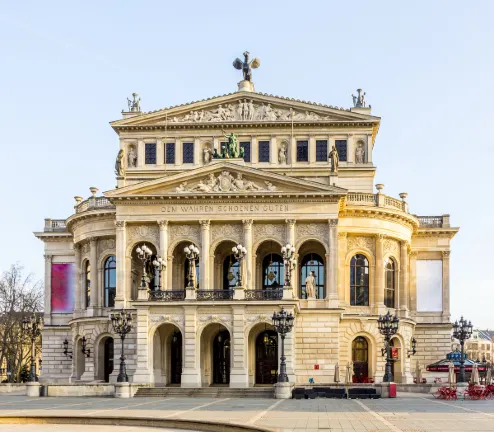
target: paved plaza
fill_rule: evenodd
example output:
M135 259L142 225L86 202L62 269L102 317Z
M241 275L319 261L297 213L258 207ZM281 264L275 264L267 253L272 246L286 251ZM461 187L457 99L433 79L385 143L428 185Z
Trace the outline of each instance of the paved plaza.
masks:
M243 425L261 428L265 430L285 432L348 431L442 432L457 431L494 431L494 401L438 401L427 395L405 394L395 399L369 400L336 400L332 399L294 400L212 398L141 398L127 399L76 397L31 399L21 395L0 395L0 416L26 417L55 416L69 416L81 418L85 421L92 417L167 419L178 419ZM23 425L1 424L4 420L0 419L0 431L32 432L55 432L68 430L74 432L93 430L100 432L143 432L158 430L150 427L140 428L133 426L105 426Z

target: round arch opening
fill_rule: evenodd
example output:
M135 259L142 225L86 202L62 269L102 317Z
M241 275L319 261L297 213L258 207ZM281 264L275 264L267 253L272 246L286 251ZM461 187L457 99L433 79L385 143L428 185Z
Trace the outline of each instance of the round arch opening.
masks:
M307 288L307 285L312 282L314 286L313 293L315 298L320 299L324 299L326 296L326 285L325 281L326 277L326 270L325 259L326 251L323 245L319 242L315 240L308 240L301 245L298 250L299 274L299 295L301 299L307 299L310 295L312 290Z
M153 350L152 354L153 364L153 375L155 386L180 385L183 366L183 337L181 331L176 325L169 323L164 323L155 330L153 337Z
M204 328L201 334L201 357L200 361L201 365L201 380L203 386L214 385L229 385L230 381L231 357L232 353L231 346L231 338L230 333L226 327L221 324L217 324L213 323Z

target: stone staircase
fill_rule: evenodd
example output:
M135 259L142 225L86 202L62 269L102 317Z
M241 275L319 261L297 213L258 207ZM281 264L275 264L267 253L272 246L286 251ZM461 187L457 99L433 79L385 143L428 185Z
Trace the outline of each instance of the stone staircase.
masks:
M268 387L237 388L221 387L190 388L172 387L139 387L134 397L193 397L216 398L274 398L274 387Z

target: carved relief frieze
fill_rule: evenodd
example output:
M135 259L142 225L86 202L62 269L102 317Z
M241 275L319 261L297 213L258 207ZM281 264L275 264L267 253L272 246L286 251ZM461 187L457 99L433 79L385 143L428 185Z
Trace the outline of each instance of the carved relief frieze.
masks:
M215 323L222 324L228 327L231 327L232 323L232 317L228 315L202 315L199 319L201 325L206 325L210 323Z
M151 314L150 317L150 321L153 323L171 323L183 328L185 323L184 317L181 315L158 314Z
M185 182L182 183L174 189L178 193L187 193L200 192L204 193L223 192L243 192L258 191L271 192L276 191L277 188L270 181L265 181L263 185L260 185L253 181L245 179L242 173L238 173L234 176L228 171L224 171L216 176L211 172L206 178L199 180L198 184L192 186Z
M285 241L286 224L253 224L253 239L254 243L255 243L264 238L272 238L278 241L283 245Z
M156 245L159 243L159 229L157 225L132 225L127 227L127 243L129 244L134 242L137 240L146 240L150 241Z
M264 314L259 314L257 315L249 315L246 317L246 321L251 324L254 323L259 322L263 322L270 323L270 325L272 321L271 317Z
M348 251L355 249L366 249L374 255L375 253L375 241L374 237L364 236L353 236L348 238L347 242L348 246Z
M115 246L116 244L115 239L103 239L99 241L99 249L100 253L101 253L108 250L115 250Z
M169 242L172 243L177 240L184 239L189 239L199 244L200 242L200 224L194 225L182 224L184 225L171 224L169 227Z
M214 242L219 239L224 238L233 240L239 243L243 243L243 229L242 225L238 224L227 224L217 225L215 224L211 226L211 241Z
M329 228L327 223L302 223L300 222L296 224L296 238L298 242L306 238L316 238L323 242L324 244L328 245Z
M383 249L385 254L388 253L393 256L398 257L399 257L400 251L399 242L393 239L388 238L384 240L383 245Z

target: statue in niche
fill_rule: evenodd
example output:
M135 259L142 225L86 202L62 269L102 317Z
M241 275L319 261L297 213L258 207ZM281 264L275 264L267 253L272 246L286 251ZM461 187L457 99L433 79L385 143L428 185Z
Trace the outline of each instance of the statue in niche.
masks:
M115 166L115 174L120 177L124 176L123 159L124 153L123 149L121 149L118 154L116 159Z
M133 168L137 166L137 154L134 147L132 145L129 149L128 155L127 158L128 166L129 168Z
M358 164L364 164L365 162L365 154L364 143L360 141L359 142L355 151L355 163Z
M329 154L329 158L331 162L331 172L337 173L338 172L339 160L339 156L335 145L333 144L332 150L331 150Z
M313 271L311 271L309 275L307 277L305 281L306 289L306 294L308 299L316 299L316 283L315 276Z
M206 165L210 163L213 157L213 151L209 146L205 146L203 150L204 164L206 164Z
M284 165L285 164L287 163L287 146L285 142L283 142L280 147L278 153L278 157L279 163Z

